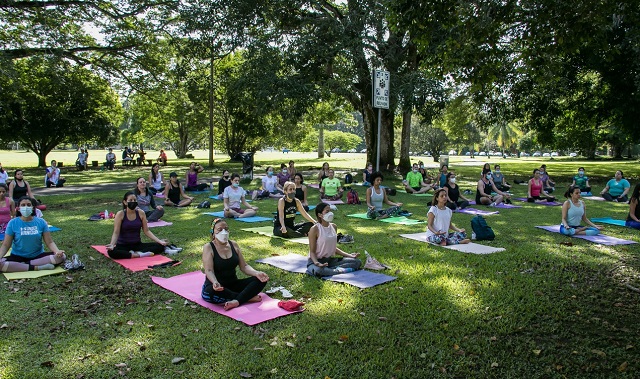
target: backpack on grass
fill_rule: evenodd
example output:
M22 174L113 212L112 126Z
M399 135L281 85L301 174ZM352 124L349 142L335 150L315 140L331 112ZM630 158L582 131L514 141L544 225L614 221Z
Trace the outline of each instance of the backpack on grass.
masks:
M361 204L357 191L354 189L349 189L347 193L347 204L352 204L357 205Z
M476 236L476 240L480 241L485 240L494 240L495 235L491 227L490 228L483 217L479 215L473 217L471 221L471 225L472 229Z
M352 184L353 182L353 177L351 173L347 173L344 178L345 185L346 184Z

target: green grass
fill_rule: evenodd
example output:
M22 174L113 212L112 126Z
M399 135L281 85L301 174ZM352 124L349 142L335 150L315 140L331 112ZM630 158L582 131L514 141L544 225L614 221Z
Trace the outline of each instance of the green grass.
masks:
M201 249L208 240L210 217L202 216L199 209L168 209L164 218L175 225L151 230L161 238L168 238L183 248L180 267L132 274L88 247L92 244L107 244L113 231L112 221L90 222L85 220L93 213L118 210L122 190L43 197L49 208L45 213L46 220L64 230L51 234L58 245L69 253L78 253L87 267L85 271L20 282L3 282L0 297L0 340L0 378L120 378L240 378L243 372L255 378L578 378L639 377L637 337L640 333L640 295L624 287L625 282L640 288L638 245L605 247L535 229L534 225L560 223L560 207L529 205L486 218L498 237L488 244L506 248L505 252L482 256L463 254L401 238L397 235L425 230L425 225L404 226L350 218L346 214L365 212L365 206L339 205L335 220L342 232L354 235L356 244L346 246L346 251L368 252L393 269L387 273L398 277L396 281L365 290L282 271L253 261L272 254L306 254L305 246L241 231L246 225L230 220L231 238L238 241L247 260L256 268L267 272L271 279L268 286L283 285L306 304L306 311L251 327L209 311L151 283L150 275L166 277L201 269ZM597 163L557 160L547 163L550 174L564 185L581 164L594 176L595 192L621 166L634 185L640 172L633 162ZM299 168L317 167L322 163L311 155L271 154L256 157L261 166L295 159ZM628 205L586 201L589 216L625 218ZM523 178L543 161L490 159L500 163L510 182L515 174ZM394 197L418 218L425 219L429 199L400 194ZM78 173L77 181L134 180L135 169L127 169L100 179L101 172ZM340 154L328 159L332 166L342 169L364 167L363 154ZM480 166L463 166L461 161L451 161L465 188L471 188L479 175ZM611 226L604 233L640 242L639 231ZM276 202L268 200L257 202L261 216L271 216ZM454 214L454 222L469 230L471 215ZM400 186L399 178L386 177L385 185ZM310 188L311 204L318 201L317 191ZM187 160L163 171L186 168ZM515 186L516 195L525 195L526 186ZM175 356L187 359L177 366L170 362ZM222 209L222 202L213 202L212 212ZM4 166L11 169L7 159L1 155ZM365 191L357 186L362 200ZM570 240L574 246L561 245Z

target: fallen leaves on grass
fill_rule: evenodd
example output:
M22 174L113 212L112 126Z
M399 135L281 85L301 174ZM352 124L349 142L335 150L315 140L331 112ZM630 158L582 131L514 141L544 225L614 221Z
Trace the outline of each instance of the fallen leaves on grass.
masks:
M182 357L176 357L172 359L171 363L175 365L175 364L179 364L185 361L186 361L186 359Z
M598 355L599 356L603 358L606 357L606 353L600 350L596 349L592 349L591 352Z
M252 378L252 375L250 373L246 372L240 372L239 375L244 378Z
M537 356L540 355L541 351L542 350L536 349L531 351Z
M47 367L52 368L56 365L51 361L45 361L40 364L41 367Z
M620 372L624 372L626 371L628 366L628 362L626 361L624 362L619 366L617 370Z

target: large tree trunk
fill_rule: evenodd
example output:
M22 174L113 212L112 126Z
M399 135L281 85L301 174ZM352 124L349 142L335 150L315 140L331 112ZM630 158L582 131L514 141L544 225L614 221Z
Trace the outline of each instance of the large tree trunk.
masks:
M393 127L393 119L394 115L391 110L381 109L381 134L380 157L380 170L392 170L395 168L393 143L392 143L394 134ZM367 160L371 162L375 165L377 154L378 109L373 110L368 104L369 114L374 116L366 116L366 112L364 118L365 136L367 147Z
M36 154L38 158L38 167L47 167L47 165L46 158L49 152L50 151L39 150L41 151L34 151Z
M402 121L401 142L401 146L399 166L401 172L408 172L411 167L411 163L409 154L411 137L411 127L412 107L410 106L404 109L402 113Z
M318 159L320 159L324 158L325 151L324 140L324 127L321 125L319 129L318 138Z

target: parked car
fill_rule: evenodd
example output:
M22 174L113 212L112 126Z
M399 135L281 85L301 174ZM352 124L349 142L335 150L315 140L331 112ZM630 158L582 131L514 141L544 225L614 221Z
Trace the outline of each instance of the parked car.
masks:
M551 157L551 154L549 153L544 153L543 152L542 157Z
M358 151L355 149L351 149L346 152L350 153L355 153Z
M486 152L482 151L481 153L480 151L478 155L481 156L486 156L487 155Z
M549 155L552 157L557 157L559 156L558 152L553 152Z
M535 157L541 157L542 155L543 154L539 151L535 151L537 152L534 152L532 156Z
M341 149L339 148L335 148L330 151L333 153L340 153L341 151Z
M448 155L452 156L456 156L457 154L458 153L454 150L450 150L448 153Z
M465 156L469 156L472 154L470 152L466 152L465 155Z
M574 152L572 152L568 155L571 157L577 157L578 154Z
M423 155L429 157L431 156L431 152L430 151L426 151L422 154L425 154Z
M367 151L366 147L365 149L363 149L359 152L362 153L366 153Z
M528 157L531 155L526 152L521 152L520 155L520 157Z

